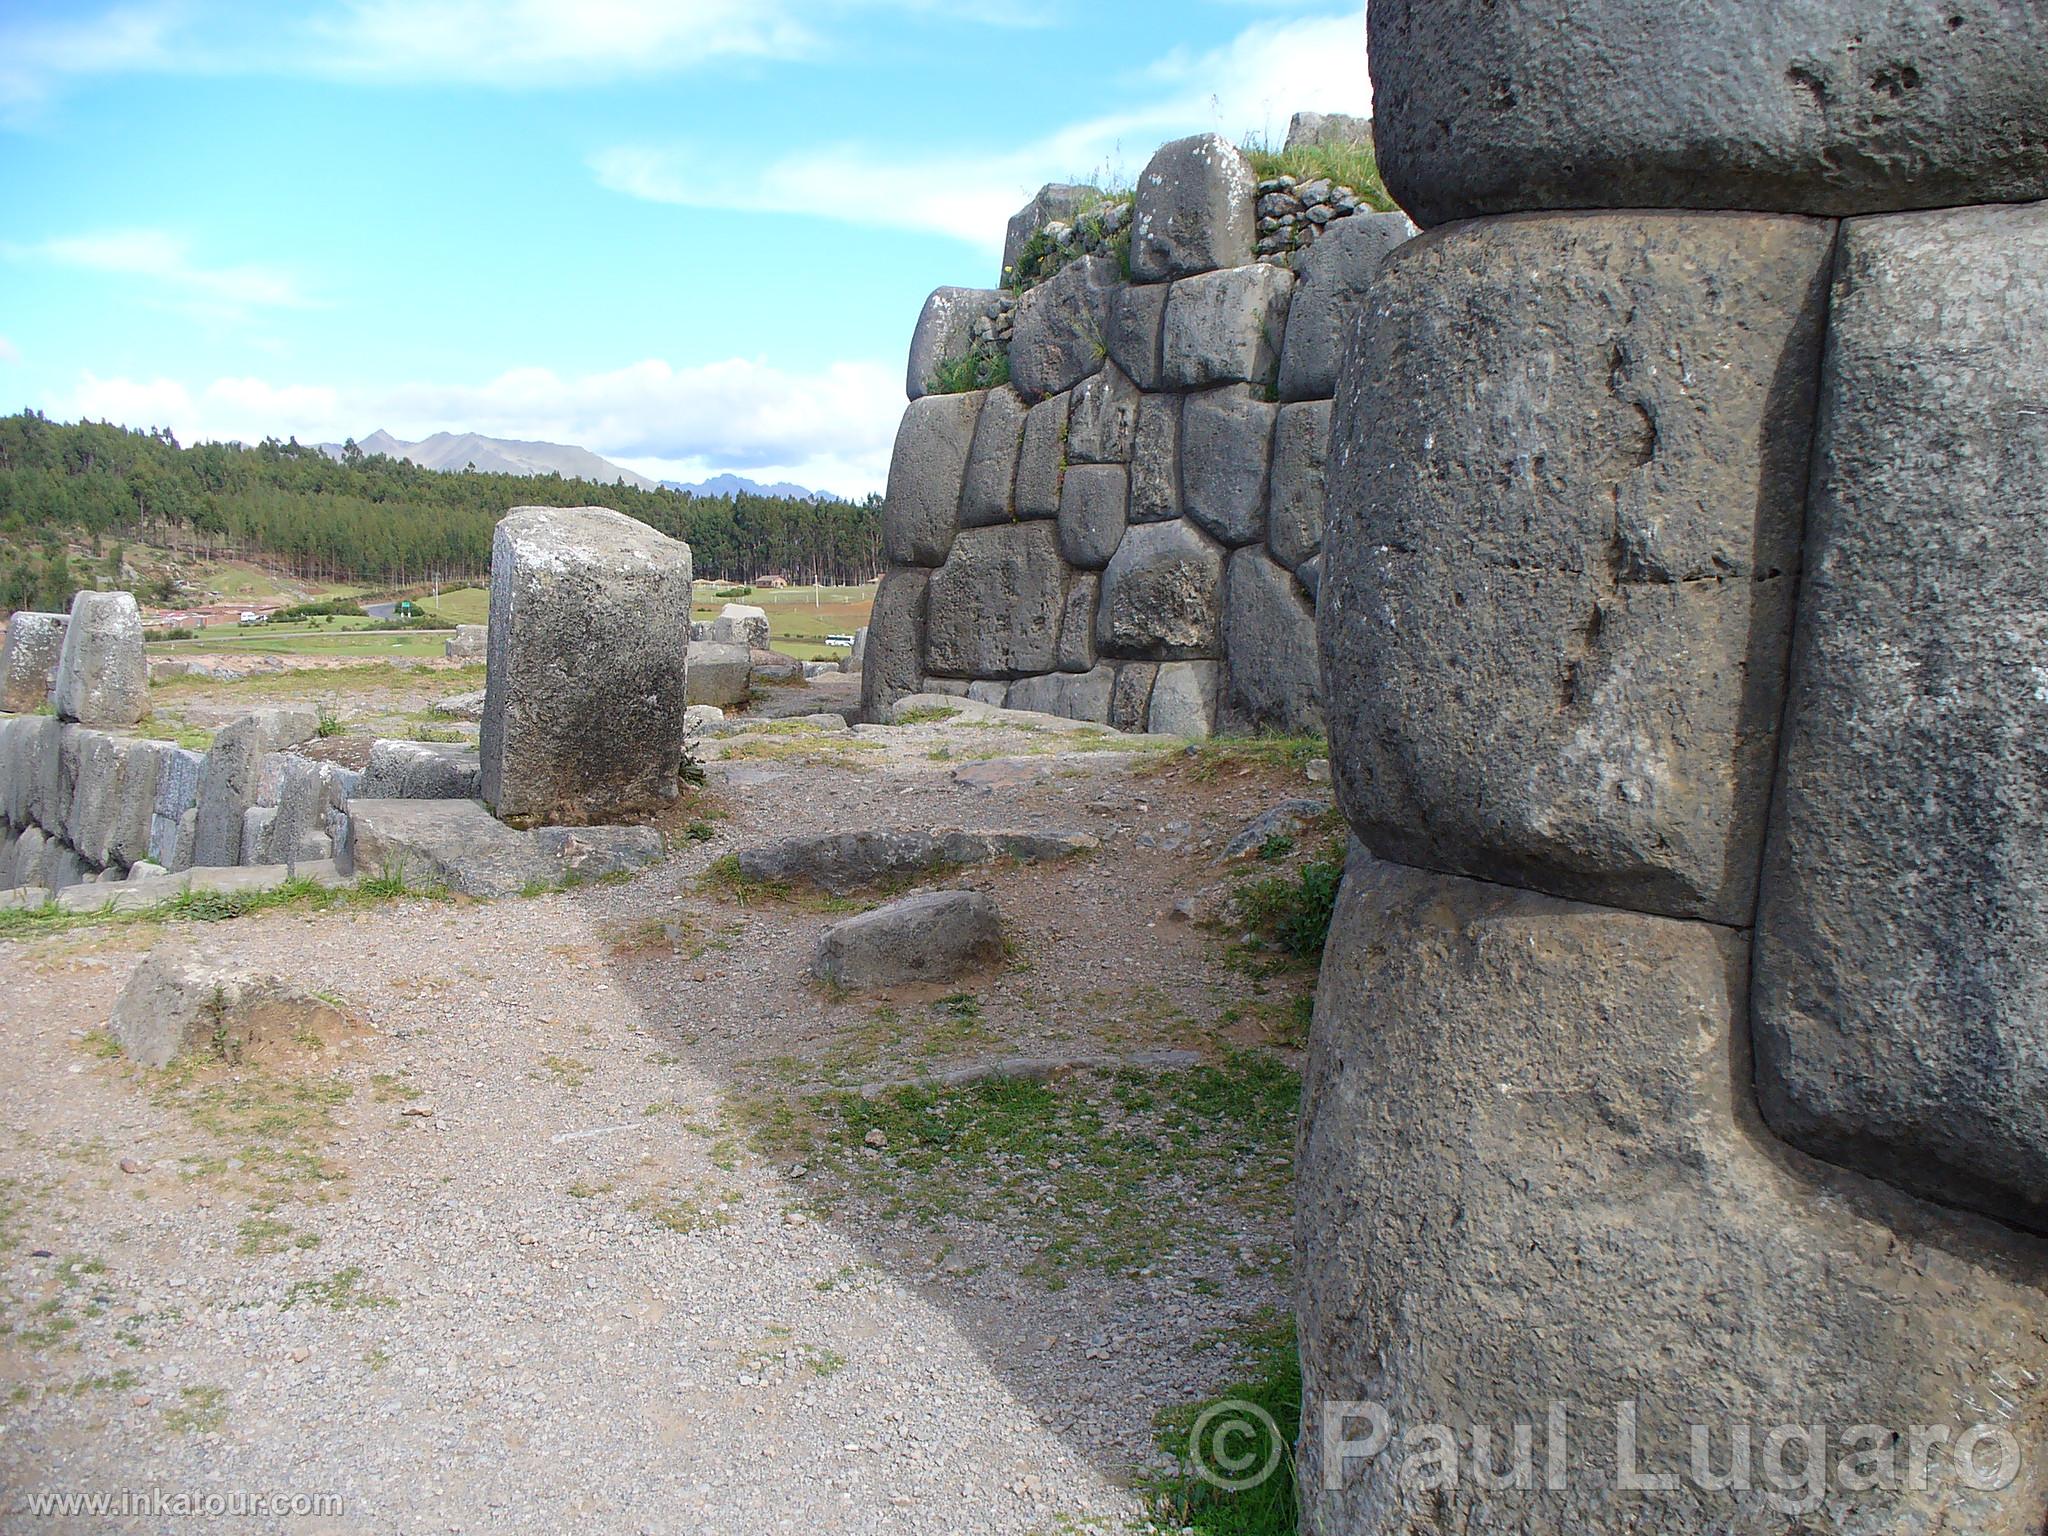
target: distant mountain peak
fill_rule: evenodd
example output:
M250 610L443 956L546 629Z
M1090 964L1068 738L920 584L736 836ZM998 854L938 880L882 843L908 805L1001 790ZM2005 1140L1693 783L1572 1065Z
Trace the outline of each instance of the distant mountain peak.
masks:
M719 474L699 482L689 483L667 480L660 482L663 487L701 497L731 497L741 494L812 501L836 501L844 499L830 492L814 490L788 482L763 483L727 472Z
M363 453L403 459L430 469L460 472L473 465L478 472L534 476L554 475L609 485L620 481L643 490L655 489L657 482L577 446L535 441L497 439L473 433L440 432L417 442L404 442L381 428L356 442ZM338 459L343 445L321 443L322 450Z

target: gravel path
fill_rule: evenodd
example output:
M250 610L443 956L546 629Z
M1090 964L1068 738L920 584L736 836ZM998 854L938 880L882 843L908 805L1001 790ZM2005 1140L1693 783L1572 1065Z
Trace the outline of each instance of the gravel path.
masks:
M1225 937L1183 918L1218 901L1217 848L1300 778L1259 767L1204 778L1150 754L1068 750L1057 737L938 724L845 737L762 736L722 740L697 814L713 834L633 883L489 904L424 900L194 924L106 926L0 945L6 1068L0 1083L0 1517L8 1530L184 1529L159 1513L33 1517L29 1501L47 1494L333 1495L339 1509L229 1521L229 1528L311 1531L1002 1532L1145 1528L1131 1476L1152 1457L1152 1414L1210 1392L1239 1362L1206 1342L1283 1300L1287 1145L1171 1118L1191 1078L1077 1074L1048 1088L1065 1141L1033 1151L992 1143L984 1167L942 1138L870 1142L834 1090L1002 1057L1182 1049L1241 1066L1236 1047L1283 1048L1299 976L1255 980L1224 963ZM806 979L817 904L733 901L701 877L721 854L773 836L858 826L1028 825L1093 831L1104 851L1064 865L965 872L1003 907L1012 961L942 997L838 998ZM345 1000L361 1034L316 1060L147 1074L109 1053L102 1029L125 977L151 945L198 945Z

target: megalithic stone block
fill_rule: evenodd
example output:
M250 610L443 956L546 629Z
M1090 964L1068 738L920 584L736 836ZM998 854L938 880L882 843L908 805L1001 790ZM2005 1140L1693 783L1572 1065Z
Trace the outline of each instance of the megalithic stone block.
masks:
M553 823L600 822L664 807L675 798L684 742L692 570L690 547L609 508L514 508L498 525L493 542L485 707L480 742L483 799L500 818Z
M1133 526L1127 530L1103 576L1097 623L1098 651L1111 657L1147 660L1203 659L1219 655L1224 551L1185 519Z
M927 601L925 654L927 672L957 678L1016 677L1054 672L1059 667L1059 630L1070 574L1060 556L1057 526L1043 521L963 532L946 564L931 576Z
M51 697L59 717L87 725L129 725L140 721L148 711L148 675L139 609L131 593L82 591L74 596Z
M1841 235L1785 742L1758 920L1756 1031L1761 1098L1770 1121L1799 1146L2036 1229L2048 1229L2048 678L2048 552L2040 538L2048 499L2048 204L1850 220Z
M906 386L908 397L914 401L930 393L939 372L947 364L969 356L974 321L990 311L1001 297L1000 291L941 286L927 298L914 329L907 365Z
M1251 733L1322 734L1324 727L1314 610L1291 573L1270 559L1262 548L1237 549L1229 559L1225 581L1222 636L1228 683L1222 711L1226 725Z
M1130 267L1132 278L1144 284L1247 264L1253 260L1256 237L1257 176L1240 150L1220 135L1210 133L1177 140L1160 147L1140 175L1134 199Z
M966 469L986 391L947 395L929 395L908 405L894 443L883 512L883 538L889 563L904 566L936 566L944 563L960 524L960 506Z
M1743 1045L1744 942L1732 929L1573 904L1525 891L1378 864L1359 851L1350 862L1321 964L1294 1187L1304 1419L1299 1476L1305 1530L1359 1536L1468 1531L1475 1536L1896 1536L1900 1533L2037 1536L2048 1499L2048 1355L2043 1244L1788 1151L1757 1120ZM1413 1430L1457 1425L1459 1478L1429 1486L1429 1441ZM1396 1433L1373 1457L1343 1447L1373 1433L1365 1417L1329 1424L1320 1415L1370 1401ZM1734 1437L1743 1436L1748 1477L1729 1480ZM1526 1476L1514 1426L1531 1429ZM1483 1480L1471 1436L1488 1432ZM1853 1482L1891 1466L1887 1485ZM1925 1426L1917 1462L1907 1441Z
M1334 398L1343 346L1363 299L1386 256L1416 233L1406 216L1398 213L1360 213L1329 223L1300 259L1299 276L1288 310L1278 378L1279 399L1289 402Z
M1120 283L1116 265L1104 257L1090 256L1074 261L1021 297L1015 315L1010 350L1012 385L1032 403L1072 388L1101 368L1107 354L1106 338L1112 297Z
M922 691L929 570L913 567L889 569L878 587L870 621L867 644L862 661L862 717L869 722L886 721L888 708L901 698Z
M1166 388L1186 390L1233 383L1251 383L1267 389L1275 382L1295 279L1286 268L1273 264L1257 263L1188 278L1172 284L1165 312L1162 349L1162 375Z
M1390 256L1374 285L1334 420L1319 624L1339 800L1361 836L1381 857L1609 904L1746 926L1751 921L1789 639L1833 224L1776 215L1556 214L1475 222L1409 242Z
M68 620L65 614L23 611L14 612L6 622L4 653L0 653L0 710L32 714L50 701Z
M1570 7L1568 25L1557 0L1370 0L1369 35L1378 161L1394 198L1424 226L1528 209L1682 207L1837 215L2048 198L2048 135L2041 131L2048 94L2048 9L2010 0L1958 0L1949 4L1878 3L1874 0L1691 0L1610 0Z
M1013 521L1016 516L1016 495L1021 446L1030 410L1013 389L1002 387L987 392L975 421L959 502L959 523L965 527L993 526Z
M1015 486L1015 514L1020 519L1051 518L1057 515L1066 460L1065 443L1073 395L1064 392L1033 405L1027 417L1019 453Z

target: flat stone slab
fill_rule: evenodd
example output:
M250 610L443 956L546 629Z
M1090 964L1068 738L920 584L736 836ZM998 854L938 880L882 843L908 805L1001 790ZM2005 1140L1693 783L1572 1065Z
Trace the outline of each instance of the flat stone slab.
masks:
M996 904L983 892L924 891L830 926L820 936L812 963L813 974L829 984L852 989L874 989L947 981L966 972L997 963L1004 953Z
M1059 859L1099 849L1099 840L1087 833L1019 829L988 831L879 829L793 838L742 851L737 856L739 871L749 881L772 884L807 884L838 894L892 881L1006 860L1027 863Z
M354 793L365 799L469 799L481 796L481 762L477 749L461 743L430 743L391 738L377 740L371 748L368 765Z
M494 897L518 894L537 885L554 885L570 879L589 880L659 862L664 855L660 834L650 827L624 826L545 827L521 832L499 822L479 800L357 800L350 804L348 862L357 875L400 875L410 887L440 886L459 895Z

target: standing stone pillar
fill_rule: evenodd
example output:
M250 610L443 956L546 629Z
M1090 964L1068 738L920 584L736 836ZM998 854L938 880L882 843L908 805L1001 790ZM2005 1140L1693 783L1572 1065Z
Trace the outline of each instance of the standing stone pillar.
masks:
M23 611L10 615L6 623L4 651L0 651L0 710L18 713L33 713L49 702L63 646L68 619L64 614Z
M482 797L501 818L520 823L591 824L660 808L675 798L683 748L692 564L689 547L609 508L514 508L497 527L493 543L485 707L481 732Z
M2048 597L2039 551L2048 498L2048 206L1891 212L1919 204L2048 196L2048 89L2048 17L2035 6L1526 0L1372 0L1377 137L1389 186L1430 230L1383 264L1337 383L1318 624L1339 802L1357 833L1318 988L1298 1170L1304 1431L1298 1472L1307 1528L1347 1536L2041 1536L2048 1496L2048 836L2040 654Z
M131 593L80 591L75 595L63 639L51 695L59 717L87 725L133 725L148 713L148 674L139 609Z

